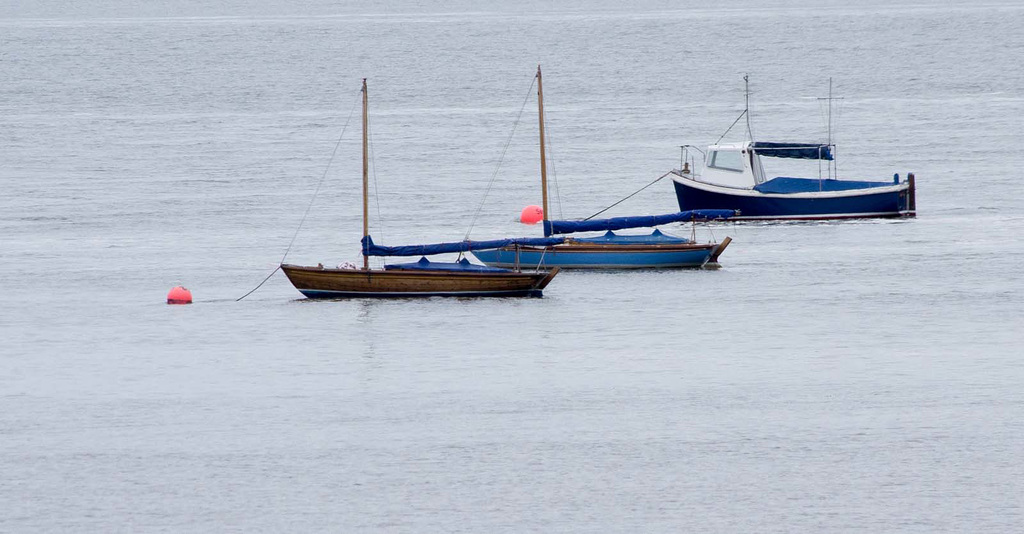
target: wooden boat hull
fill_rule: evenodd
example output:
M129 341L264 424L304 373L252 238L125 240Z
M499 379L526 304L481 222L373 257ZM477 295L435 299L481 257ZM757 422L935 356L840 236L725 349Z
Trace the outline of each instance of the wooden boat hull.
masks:
M447 297L541 297L543 289L558 272L557 268L536 273L520 272L497 273L491 272L470 272L336 269L330 269L283 264L281 268L294 286L304 295L309 298L397 298L442 296Z
M677 174L673 181L680 210L711 209L737 209L741 214L730 219L735 221L750 220L819 220L865 218L912 217L916 214L913 184L906 182L885 187L838 191L831 191L784 194L761 193L750 189L738 189L699 182Z
M567 243L548 247L520 247L517 261L515 248L472 251L475 257L488 266L510 268L519 265L527 267L585 269L634 269L657 268L698 268L704 266L718 249L719 245L711 244L636 245Z

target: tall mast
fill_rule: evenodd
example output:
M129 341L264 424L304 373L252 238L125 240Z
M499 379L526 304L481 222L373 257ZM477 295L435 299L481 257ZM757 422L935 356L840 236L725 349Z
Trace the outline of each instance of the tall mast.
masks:
M368 235L368 97L366 80L364 77L362 87L362 102L363 106L362 113L362 189L363 211L363 236L365 239ZM364 248L364 270L369 270L369 260Z
M540 156L542 191L542 199L543 221L549 220L548 203L548 193L546 171L546 159L545 142L542 79L541 68L538 64L537 74L538 98L539 124ZM549 236L548 225L544 224L544 231L545 236Z

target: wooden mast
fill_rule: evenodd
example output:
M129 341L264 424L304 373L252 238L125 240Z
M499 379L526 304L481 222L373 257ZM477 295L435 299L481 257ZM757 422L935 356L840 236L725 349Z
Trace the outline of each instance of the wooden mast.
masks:
M548 192L546 172L546 156L545 143L544 120L543 97L541 68L538 64L537 74L539 123L540 153L541 176L542 188L542 203L544 232L545 237L550 235L548 224L544 224L549 220L548 201Z
M364 240L369 235L368 232L368 99L366 79L364 77L362 87L362 184L363 216L363 236ZM364 260L363 265L364 270L369 270L369 262L365 247L363 251Z

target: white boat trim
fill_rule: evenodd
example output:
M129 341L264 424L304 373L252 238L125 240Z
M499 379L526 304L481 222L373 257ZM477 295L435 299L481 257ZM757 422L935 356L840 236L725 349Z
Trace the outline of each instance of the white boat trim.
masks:
M894 218L912 216L917 212L910 210L902 210L897 212L888 211L884 212L839 213L835 214L788 215L782 216L738 216L730 218L730 221L775 220L820 220L843 219L868 218L882 218L889 217Z

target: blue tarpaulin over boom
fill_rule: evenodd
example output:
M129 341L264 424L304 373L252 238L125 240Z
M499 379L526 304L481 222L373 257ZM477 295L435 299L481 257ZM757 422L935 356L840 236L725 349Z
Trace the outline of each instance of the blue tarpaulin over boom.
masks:
M464 252L475 250L493 249L516 245L525 246L548 246L564 243L564 238L560 237L538 238L516 238L482 241L474 241L468 240L459 242L441 243L421 245L391 246L381 246L374 244L370 235L362 239L363 254L367 256L421 256L437 254Z
M544 221L545 235L593 231L606 231L630 228L651 227L674 222L697 220L726 219L735 215L735 210L706 209L704 210L693 210L661 215L647 216L623 217L604 219L595 219L584 221L568 221L560 220Z
M816 143L796 143L774 142L753 142L751 148L759 155L769 157L804 159L813 159L832 160L833 158L829 145Z

